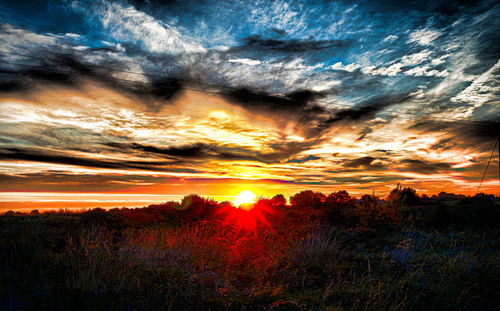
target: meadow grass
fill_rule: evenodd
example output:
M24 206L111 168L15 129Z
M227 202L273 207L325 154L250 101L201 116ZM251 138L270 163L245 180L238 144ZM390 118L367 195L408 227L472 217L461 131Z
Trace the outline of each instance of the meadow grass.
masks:
M160 222L143 225L125 225L106 214L105 222L76 213L53 213L36 215L0 216L0 308L7 310L31 310L40 309L63 310L498 310L500 306L499 235L498 227L459 226L440 227L418 226L406 221L404 226L378 226L377 230L367 230L364 226L350 226L326 222L320 217L302 217L293 213L285 217L277 217L252 229L242 228L216 218L201 219L184 223Z

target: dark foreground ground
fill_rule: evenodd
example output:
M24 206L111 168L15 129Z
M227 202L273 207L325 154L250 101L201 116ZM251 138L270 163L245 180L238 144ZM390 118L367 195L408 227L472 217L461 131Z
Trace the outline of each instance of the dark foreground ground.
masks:
M363 201L338 197L329 201L325 197L308 205L296 198L291 206L284 206L280 200L261 200L252 210L247 211L191 196L180 204L172 202L141 209L94 210L80 213L65 212L21 214L10 213L0 216L0 309L5 310L431 310L500 310L500 232L498 224L498 200L486 197L457 200L419 200L415 206L408 205L406 197L387 200L383 202L365 197Z

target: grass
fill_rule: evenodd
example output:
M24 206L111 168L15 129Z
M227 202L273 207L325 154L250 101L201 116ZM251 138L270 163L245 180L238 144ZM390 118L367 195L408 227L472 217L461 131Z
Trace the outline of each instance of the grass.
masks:
M404 226L377 226L377 230L366 230L365 226L325 222L321 216L305 218L295 213L286 213L281 217L269 217L269 224L260 223L253 229L239 227L233 222L224 221L220 214L183 223L170 221L130 226L116 217L97 211L90 218L88 213L57 213L34 215L0 216L0 309L11 310L302 310L499 310L500 275L499 226L457 226L435 227L404 222Z

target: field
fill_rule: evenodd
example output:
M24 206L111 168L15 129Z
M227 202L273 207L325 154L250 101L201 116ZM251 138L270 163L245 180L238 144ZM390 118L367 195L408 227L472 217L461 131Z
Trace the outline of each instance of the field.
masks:
M78 212L60 211L40 214L35 211L27 214L9 212L0 216L0 308L6 310L498 310L500 306L500 231L497 222L500 207L498 199L488 196L478 196L471 198L421 198L413 195L409 189L396 189L385 201L365 195L360 201L341 191L328 196L306 191L294 196L288 206L279 195L272 199L260 199L250 210L236 208L228 203L217 203L191 194L180 203L170 202L139 209L94 210Z

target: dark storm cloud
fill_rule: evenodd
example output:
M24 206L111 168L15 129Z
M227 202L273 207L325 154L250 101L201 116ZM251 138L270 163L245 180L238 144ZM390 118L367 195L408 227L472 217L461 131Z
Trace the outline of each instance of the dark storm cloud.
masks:
M210 149L214 149L209 145L201 143L194 144L175 147L162 148L154 146L148 145L144 145L136 143L134 143L127 145L117 145L123 147L135 150L139 150L151 153L170 156L191 157L198 157L207 156ZM108 144L111 146L117 146L116 144Z
M367 156L345 161L341 165L347 169L359 169L370 170L391 169L395 169L401 171L413 172L423 174L430 174L445 171L449 171L451 168L451 164L447 163L435 162L428 161L421 159L404 159L396 163L394 162L388 162L390 158L382 157L378 157Z
M254 109L265 109L271 111L285 111L293 113L298 113L313 120L317 115L333 114L333 116L327 120L327 123L332 123L344 120L358 120L372 118L376 113L382 109L395 104L401 103L410 98L410 96L404 95L392 95L379 97L365 101L351 108L335 111L314 103L315 100L320 98L326 94L309 90L304 90L292 93L285 96L279 96L271 95L267 93L254 91L249 89L238 89L240 90L231 91L225 94L226 97L247 108Z
M31 88L37 83L47 83L49 82L64 85L77 86L81 82L81 78L88 78L103 83L120 91L128 92L142 97L144 102L151 110L159 110L158 103L153 103L153 99L172 100L183 88L183 82L175 77L147 76L152 81L149 83L125 79L116 78L112 75L122 71L123 64L115 61L105 60L101 65L87 64L79 60L85 57L77 52L70 54L65 54L51 53L41 50L38 52L39 56L26 58L28 59L22 63L13 63L9 64L7 69L7 64L0 63L0 92L22 91Z
M327 119L331 113L328 109L315 103L316 99L321 98L325 94L308 90L297 91L284 96L279 96L253 90L249 89L238 89L223 94L229 101L242 107L251 113L270 115L279 120L296 121L297 125L308 138L317 136L322 129L317 125L322 123Z
M369 156L365 156L365 157L358 158L351 160L345 161L342 165L347 168L359 168L361 167L365 169L380 169L385 167L386 166L381 163L375 161L380 160L380 159Z
M77 76L81 76L98 77L97 69L84 64L77 59L78 55L50 52L41 48L29 54L8 54L0 53L2 60L0 64L0 73L2 73L2 82L7 83L11 82L20 84L24 84L21 88L26 89L32 86L34 81L39 81L52 82L67 85L72 85L77 83ZM19 55L21 60L11 61L11 57Z
M231 48L228 52L254 51L273 52L289 54L298 53L315 52L330 49L341 49L349 47L353 40L304 40L292 39L284 40L265 38L258 35L254 35L243 39L241 45Z
M192 170L173 167L183 163L179 161L128 161L106 160L100 160L96 159L72 156L57 152L50 152L27 149L11 148L2 148L0 151L0 160L16 160L37 162L59 164L75 165L78 166L99 168L116 169L129 169L146 170L168 172L196 172Z
M390 106L400 104L411 98L409 95L389 95L387 96L382 96L367 100L360 103L353 107L339 110L321 108L321 110L312 109L313 113L305 114L302 119L306 121L315 120L316 124L311 127L310 132L318 134L325 130L333 127L339 124L346 123L355 123L364 122L365 126L363 130L364 133L369 133L370 127L379 123L370 124L366 123L370 120L375 118L377 113Z
M317 104L317 100L326 95L326 93L316 92L309 90L305 90L294 92L284 96L278 96L256 91L249 89L238 89L223 94L232 102L237 104L252 112L270 113L278 115L285 114L285 118L298 118L300 126L308 137L313 137L318 135L323 131L331 127L340 122L366 121L375 117L376 113L390 106L402 103L411 98L408 94L381 96L366 100L350 108L338 110L338 108L331 108ZM368 133L369 128L365 128L364 132Z
M370 6L376 11L397 13L420 12L423 18L433 13L444 20L438 20L435 22L446 22L452 16L462 12L465 10L472 10L475 6L479 9L487 9L495 1L485 1L481 3L475 0L453 1L415 0L405 1L380 0L375 2L363 1L366 4Z
M329 125L336 122L347 120L356 121L361 120L365 120L373 118L377 112L381 110L390 106L402 103L411 98L411 96L405 95L391 95L387 96L383 96L368 100L361 103L355 107L339 111L331 118L325 123Z
M285 96L280 96L272 95L267 93L246 88L242 88L234 90L230 90L223 95L235 103L247 108L256 109L263 109L271 111L303 112L308 104L314 100L323 96L323 93L316 92L309 90L304 90L291 93ZM311 103L310 109L320 112L324 111L323 108Z
M299 152L309 147L309 145L300 147L295 144L286 143L279 146L270 146L275 148L276 152L263 153L240 147L230 147L204 143L198 143L166 147L160 147L135 143L126 144L122 143L107 143L106 146L114 148L126 153L133 154L165 157L169 159L180 159L184 161L188 159L194 160L201 159L215 159L227 161L253 161L265 163L278 163Z
M23 81L15 79L16 80L10 79L7 81L3 81L3 80L0 76L0 93L7 92L12 92L21 91L26 89L26 85ZM0 73L1 76L4 73Z
M214 145L216 144L197 143L177 146L165 147L166 148L135 143L129 144L116 144L112 143L107 146L118 147L123 150L140 151L146 152L152 154L172 157L202 159L207 158L215 158L223 160L251 160L264 161L264 155L242 148L230 148Z
M121 189L131 187L137 184L162 184L170 181L170 178L152 176L111 174L113 175L79 174L69 174L62 172L46 172L42 173L34 173L10 175L8 174L0 174L0 184L3 191L15 191L22 189L25 191L81 191L83 188L88 191L97 191Z
M336 122L348 119L354 121L372 117L382 108L385 106L374 106L370 105L368 106L362 106L358 108L342 110L336 113L334 117L328 120L328 123Z
M440 171L448 171L452 166L448 163L435 163L418 159L405 159L399 162L403 165L403 170L411 171L413 172L427 174L436 173Z
M36 81L51 82L66 85L73 85L76 81L74 68L69 69L64 65L64 61L68 58L65 57L61 59L61 64L55 66L51 61L43 60L40 62L29 64L24 63L20 65L16 63L12 64L4 63L0 63L0 92L24 91L33 87ZM12 67L13 64L16 68L14 69L9 69L2 66ZM62 65L67 68L62 69Z
M446 132L451 136L437 143L436 149L443 145L448 147L455 146L474 146L478 148L492 148L487 146L482 146L482 144L492 142L500 135L500 122L497 120L471 121L448 121L428 120L424 120L416 123L409 127L410 130L415 130L425 132Z

